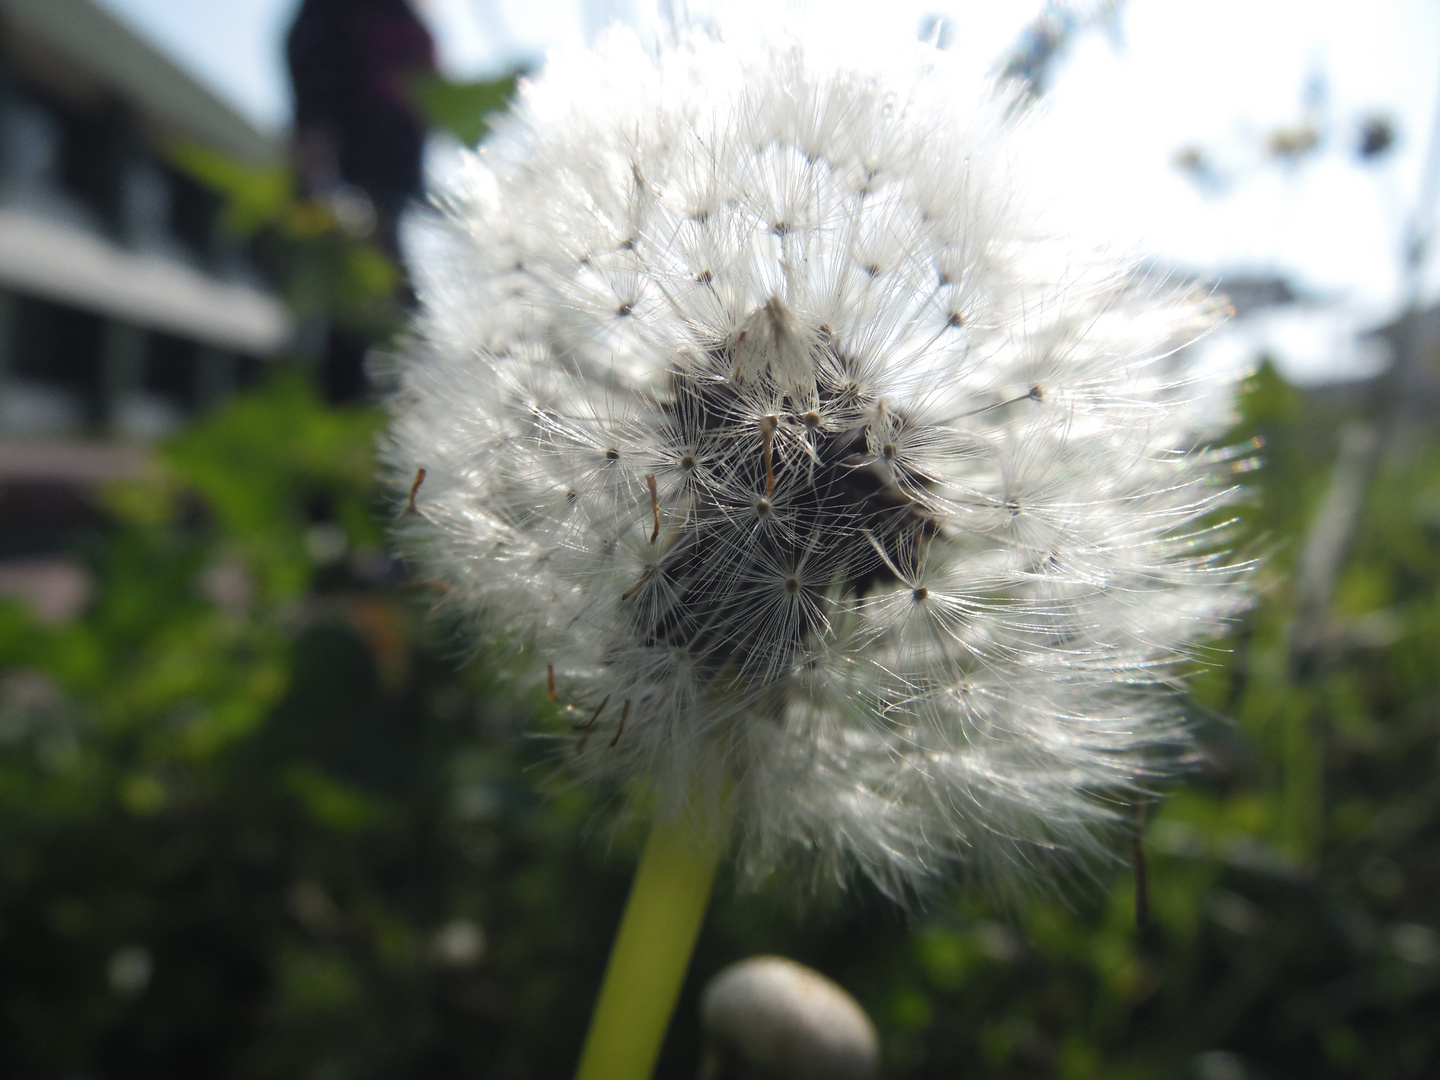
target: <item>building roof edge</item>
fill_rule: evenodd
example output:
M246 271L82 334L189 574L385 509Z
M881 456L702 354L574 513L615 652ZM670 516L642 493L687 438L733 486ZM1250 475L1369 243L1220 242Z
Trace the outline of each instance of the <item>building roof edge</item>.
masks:
M0 0L0 11L28 32L100 77L142 114L160 122L182 139L190 139L251 165L275 164L283 157L278 141L265 133L211 88L124 21L91 0Z

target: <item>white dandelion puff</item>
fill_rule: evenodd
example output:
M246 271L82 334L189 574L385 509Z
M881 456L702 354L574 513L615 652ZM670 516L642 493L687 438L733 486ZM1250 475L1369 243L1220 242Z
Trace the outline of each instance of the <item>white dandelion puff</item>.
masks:
M653 53L619 32L523 86L517 106L452 186L418 277L421 311L393 411L387 463L415 509L399 525L403 546L482 632L524 641L537 673L576 714L574 765L584 777L623 781L669 815L700 798L731 824L741 867L757 875L798 854L839 880L861 873L895 896L960 868L1002 885L1030 875L1051 853L1092 854L1180 736L1173 693L1183 663L1243 603L1238 571L1216 553L1216 513L1229 496L1223 472L1203 449L1217 391L1184 378L1175 351L1215 322L1218 304L1081 250L1027 215L1007 148L1017 122L1003 94L969 89L946 56L927 46L877 61L783 36L747 46L688 36Z

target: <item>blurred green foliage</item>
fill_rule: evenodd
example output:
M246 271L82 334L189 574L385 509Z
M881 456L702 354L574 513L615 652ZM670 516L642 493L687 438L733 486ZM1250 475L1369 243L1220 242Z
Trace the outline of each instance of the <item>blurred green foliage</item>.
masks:
M321 315L343 330L373 340L383 340L403 325L402 277L398 267L374 245L374 209L355 192L342 190L327 198L297 198L293 174L287 166L249 166L197 144L182 144L171 149L172 163L225 200L224 227L248 246L256 262L271 280L280 283L282 296L291 310L302 319Z
M320 314L346 331L379 341L392 335L403 323L403 279L397 266L374 245L374 211L353 191L340 190L326 197L298 198L293 173L286 165L250 166L197 143L183 143L170 148L172 164L225 199L224 227L248 244L257 261L273 281L280 282L288 306L302 317ZM491 115L509 102L521 75L517 72L492 80L458 83L432 74L415 80L409 89L412 98L433 129L446 132L467 146L473 146L489 131Z
M436 128L446 131L466 146L474 147L490 130L489 115L507 104L514 93L520 72L493 80L458 83L432 75L417 82L412 91L422 110Z

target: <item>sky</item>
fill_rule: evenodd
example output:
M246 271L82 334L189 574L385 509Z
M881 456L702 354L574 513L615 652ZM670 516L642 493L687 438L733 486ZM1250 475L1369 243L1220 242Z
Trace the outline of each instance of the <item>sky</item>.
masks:
M1416 207L1425 154L1440 105L1440 0L1127 0L1109 29L1083 33L1060 64L1035 126L1036 158L1056 208L1082 239L1188 272L1215 275L1284 274L1310 301L1293 309L1235 323L1207 347L1240 360L1268 349L1295 380L1310 382L1373 370L1384 358L1356 334L1395 315L1403 301L1400 255L1406 223ZM280 47L298 0L99 0L145 33L265 128L283 130L290 103ZM615 20L644 30L655 26L654 0L423 0L417 5L435 33L443 67L454 78L476 78L521 63L535 68L552 49L583 45ZM943 16L954 52L989 69L1040 10L1040 0L812 0L809 10L868 39L914 37L926 17ZM1262 153L1268 133L1306 118L1307 95L1323 139L1320 148L1294 168L1276 164ZM1388 116L1399 134L1396 149L1373 164L1361 167L1349 152L1361 117ZM1217 190L1200 186L1174 165L1178 152L1198 145L1227 178ZM1439 260L1430 260L1423 296L1440 298ZM709 0L741 11L754 0ZM701 15L706 0L689 0Z

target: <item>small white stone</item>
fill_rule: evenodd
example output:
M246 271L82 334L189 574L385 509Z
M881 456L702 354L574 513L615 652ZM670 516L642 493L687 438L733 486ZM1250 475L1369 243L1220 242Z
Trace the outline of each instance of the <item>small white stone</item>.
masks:
M870 1019L853 998L837 984L809 968L782 957L755 957L729 966L712 979L704 993L701 1006L702 1020L714 1065L737 1059L760 1076L803 1080L866 1080L877 1074L878 1040Z
M447 966L466 967L475 965L483 958L486 944L483 930L470 919L456 918L447 923L437 931L432 940L431 953L437 962Z
M148 986L152 978L154 967L153 957L149 950L140 945L128 945L118 949L112 954L107 969L108 981L112 990L117 996L127 999L138 997Z

